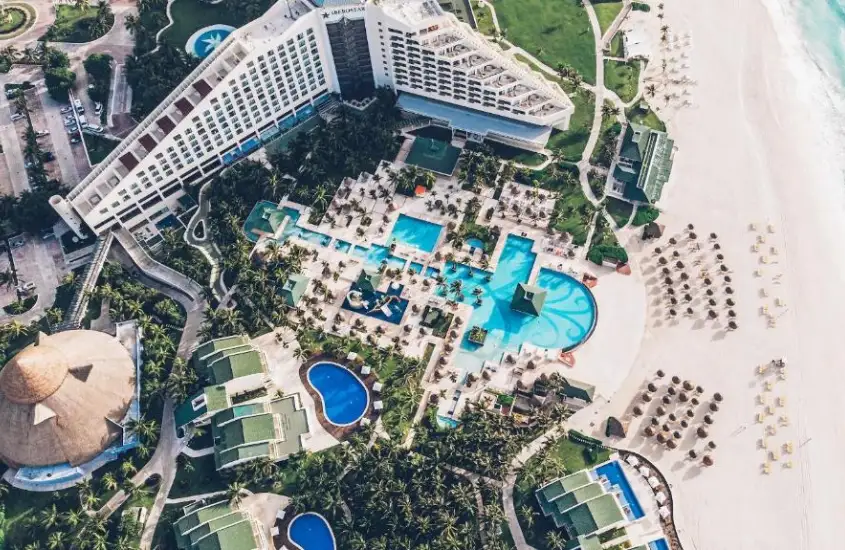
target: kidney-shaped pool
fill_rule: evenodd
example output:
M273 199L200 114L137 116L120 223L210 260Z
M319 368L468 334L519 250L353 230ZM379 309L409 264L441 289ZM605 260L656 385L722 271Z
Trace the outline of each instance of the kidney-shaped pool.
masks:
M328 523L320 514L310 512L299 515L293 519L288 528L288 539L297 547L302 550L336 550L336 545L333 533Z
M323 402L324 415L329 422L338 426L347 426L355 423L363 417L369 406L369 393L361 380L352 372L339 364L330 362L319 362L310 367L307 377L310 384L319 394Z

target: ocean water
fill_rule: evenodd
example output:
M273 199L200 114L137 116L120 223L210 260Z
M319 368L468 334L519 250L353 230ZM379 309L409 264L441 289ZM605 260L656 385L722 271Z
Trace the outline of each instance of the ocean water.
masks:
M794 3L794 12L798 19L802 35L811 58L822 72L831 82L836 87L845 88L845 4L840 0L802 0Z

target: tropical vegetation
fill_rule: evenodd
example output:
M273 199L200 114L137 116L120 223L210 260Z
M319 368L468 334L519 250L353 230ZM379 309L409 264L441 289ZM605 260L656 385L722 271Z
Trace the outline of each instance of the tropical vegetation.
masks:
M101 0L93 7L90 0L74 0L73 4L59 4L55 6L56 14L55 22L48 28L42 40L57 42L83 43L92 41L105 35L112 27L114 23L114 15L107 0Z

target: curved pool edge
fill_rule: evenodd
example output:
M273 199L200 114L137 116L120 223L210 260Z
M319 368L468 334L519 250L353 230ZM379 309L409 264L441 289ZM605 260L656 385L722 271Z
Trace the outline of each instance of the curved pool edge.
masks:
M591 325L589 329L579 341L564 347L560 348L562 353L574 351L586 343L590 339L594 332L598 323L599 315L599 311L598 302L591 288L571 275L549 267L541 267L535 279L535 283L539 275L542 270L547 270L570 279L576 284L583 288L592 305L593 317Z
M303 516L310 515L316 516L323 521L328 530L331 537L333 547L332 550L337 550L338 547L336 539L330 524L322 514L315 512L305 512L297 515L292 519L288 525L287 532L287 538L297 550L306 550L291 538L291 528L295 521Z
M371 399L370 392L363 380L353 371L345 366L334 361L326 360L320 360L309 366L306 375L306 379L311 387L320 397L322 409L322 414L325 420L333 426L340 427L349 427L361 421L367 414L371 406ZM322 392L315 386L311 380L311 371L317 366L323 364L328 364L336 366L350 373L354 379L358 382L365 391L366 399L366 404L360 416L351 422L342 424L334 422L330 419L326 413L326 401Z

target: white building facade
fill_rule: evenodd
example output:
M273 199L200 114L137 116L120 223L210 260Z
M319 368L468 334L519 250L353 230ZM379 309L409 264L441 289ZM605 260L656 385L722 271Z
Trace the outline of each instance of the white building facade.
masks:
M532 150L542 149L552 128L566 129L574 107L563 91L515 63L451 14L443 11L435 0L391 0L355 2L328 0L320 7L298 0L276 3L264 16L232 33L102 162L64 199L54 196L50 203L79 236L87 225L96 235L124 227L142 242L157 235L162 224L177 212L186 187L201 182L312 116L335 95L349 101L370 97L376 87L387 86L408 99L406 109L437 118L428 108L461 109L461 120L482 116L471 125L456 122L452 129Z

